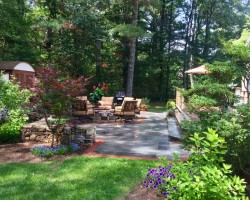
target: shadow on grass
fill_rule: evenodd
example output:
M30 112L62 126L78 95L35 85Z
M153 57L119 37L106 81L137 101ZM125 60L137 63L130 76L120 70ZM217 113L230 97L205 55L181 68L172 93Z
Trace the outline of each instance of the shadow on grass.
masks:
M44 199L61 199L76 199L97 200L95 199L109 200L114 199L120 196L123 196L132 189L142 180L149 166L156 166L156 161L149 161L122 159L100 158L78 157L64 160L65 161L59 163L54 161L46 163L21 163L1 164L0 167L1 175L0 186L1 200L24 199L37 199L35 200Z

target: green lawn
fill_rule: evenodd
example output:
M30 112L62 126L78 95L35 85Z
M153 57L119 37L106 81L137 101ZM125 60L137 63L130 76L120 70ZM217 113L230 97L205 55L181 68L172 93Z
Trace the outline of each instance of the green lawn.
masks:
M167 110L165 108L166 102L150 102L150 107L148 109L149 112L164 112Z
M104 200L121 199L141 181L145 177L148 167L155 167L158 163L155 161L148 161L124 159L77 157L64 160L65 161L57 161L42 163L20 163L0 164L0 188L1 200L37 200L41 199L43 200L56 199L61 200L65 199L80 200Z

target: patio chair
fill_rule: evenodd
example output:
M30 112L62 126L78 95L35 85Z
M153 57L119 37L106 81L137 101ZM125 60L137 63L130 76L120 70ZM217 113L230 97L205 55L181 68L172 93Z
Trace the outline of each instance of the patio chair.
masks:
M122 119L123 121L130 120L134 121L134 119L136 115L135 111L136 109L137 101L135 100L124 100L122 105L121 107L119 106L115 107L115 110L114 115L118 118Z
M136 99L137 103L135 111L136 114L140 114L141 108L142 99Z
M86 101L87 109L93 109L94 106L92 105L90 101L89 101L87 96L77 96L76 98L83 101Z
M124 98L121 105L115 106L115 108L118 112L118 109L120 111L122 107L125 102L126 101L130 100L134 100L134 98L132 97L124 97Z
M106 110L112 109L114 97L105 97L103 96L101 100L97 102L101 105L98 106L98 109L105 109L103 110L107 109Z
M92 121L92 118L90 117L94 116L94 112L93 108L89 107L88 108L87 101L85 100L83 100L76 98L72 106L72 116L75 117L79 117L77 118L86 120L87 119Z

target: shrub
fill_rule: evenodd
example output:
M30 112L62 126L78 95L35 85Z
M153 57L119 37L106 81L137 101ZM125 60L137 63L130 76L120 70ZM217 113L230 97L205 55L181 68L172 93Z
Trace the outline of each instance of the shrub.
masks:
M174 101L168 101L166 105L165 106L167 112L167 116L174 116L175 112L176 105Z
M150 104L150 99L146 98L142 98L142 106L146 108L149 108L150 107L149 102Z
M226 152L225 140L217 135L214 130L208 128L208 132L204 132L205 137L201 137L199 134L195 133L193 138L190 139L194 141L194 145L191 149L192 153L187 162L181 162L177 155L172 163L167 162L166 167L159 166L158 169L149 169L144 183L147 187L158 189L160 193L168 199L199 200L205 200L209 199L213 200L248 199L245 195L245 181L236 176L231 176L231 166L223 163L223 156Z
M245 105L237 106L234 112L225 113L223 114L217 111L214 111L210 113L200 113L201 121L187 121L183 123L183 127L188 128L184 135L184 145L188 150L191 144L192 146L194 142L190 139L195 131L200 132L201 135L204 136L203 133L208 127L212 127L217 130L220 136L224 138L228 145L228 151L224 156L228 163L232 164L233 171L237 174L241 175L246 173L250 173L250 162L249 158L250 150L250 128L249 124L250 118L250 104Z
M174 101L168 101L165 107L167 111L168 110L174 110L176 107L176 105Z
M31 95L30 91L26 90L20 90L19 85L14 83L11 81L4 81L2 77L2 75L0 75L0 110L3 110L8 109L8 113L7 118L6 116L3 122L1 119L0 128L0 143L12 142L16 142L19 141L20 137L20 129L28 119L26 113L28 113L29 109L28 105Z
M11 122L6 122L0 126L0 143L14 142L18 142L20 139L20 127L24 124L22 123L14 123L10 121Z
M77 79L72 78L67 76L62 72L50 67L41 67L38 71L37 75L38 79L35 85L37 86L32 90L36 95L34 99L38 110L43 113L47 126L51 130L52 136L51 146L54 147L55 137L57 144L61 135L60 132L62 125L63 121L61 119L66 116L71 115L72 109L71 111L72 105L76 97L82 94L85 90L85 86L87 83L85 78L81 77ZM52 121L48 120L50 115L58 119Z

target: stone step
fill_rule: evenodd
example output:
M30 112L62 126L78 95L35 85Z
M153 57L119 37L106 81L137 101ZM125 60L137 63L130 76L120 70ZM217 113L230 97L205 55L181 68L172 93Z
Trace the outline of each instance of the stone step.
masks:
M168 127L169 137L175 139L182 140L183 138L182 134L181 129L178 122L177 123L177 119L174 117L168 117L167 119Z

